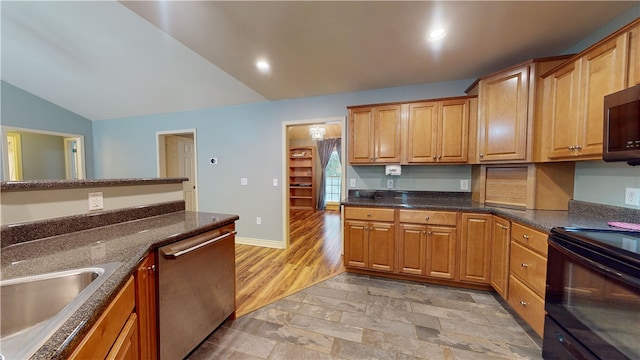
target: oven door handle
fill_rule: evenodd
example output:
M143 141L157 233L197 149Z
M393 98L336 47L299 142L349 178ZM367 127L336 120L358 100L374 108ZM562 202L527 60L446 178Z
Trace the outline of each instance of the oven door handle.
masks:
M219 241L230 236L234 235L238 232L234 230L230 232L225 233L213 238L210 237L210 234L205 234L191 238L185 241L179 241L172 245L166 246L161 249L164 257L167 259L176 259L181 256L189 253L203 247L215 242Z

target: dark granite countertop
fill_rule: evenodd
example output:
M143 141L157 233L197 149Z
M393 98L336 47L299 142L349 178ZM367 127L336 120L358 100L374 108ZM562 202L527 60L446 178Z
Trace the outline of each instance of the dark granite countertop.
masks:
M171 184L181 183L188 180L188 178L120 178L116 179L82 179L74 180L54 179L40 180L18 181L4 181L0 182L0 191L18 191L41 190L72 189L76 188L97 187L123 186L140 185Z
M126 281L134 272L140 261L151 251L161 246L238 221L238 216L212 213L179 211L166 214L36 240L4 247L0 255L2 280L117 262L122 264L91 297L55 333L36 353L31 359L59 359L66 358L80 339L85 335Z
M548 233L554 227L609 228L607 222L612 221L631 222L640 223L640 210L629 209L572 200L569 203L569 210L519 210L493 206L489 206L472 201L470 193L450 192L393 191L359 190L350 190L349 197L341 205L364 207L381 207L407 209L424 209L469 212L484 212L491 213Z

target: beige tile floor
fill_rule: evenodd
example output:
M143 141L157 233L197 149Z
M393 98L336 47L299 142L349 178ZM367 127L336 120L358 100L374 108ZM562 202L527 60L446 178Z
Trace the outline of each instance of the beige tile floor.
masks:
M473 359L541 359L540 338L508 310L492 293L343 273L319 284L301 291L221 326L189 356L189 360L214 359L450 359L460 360Z

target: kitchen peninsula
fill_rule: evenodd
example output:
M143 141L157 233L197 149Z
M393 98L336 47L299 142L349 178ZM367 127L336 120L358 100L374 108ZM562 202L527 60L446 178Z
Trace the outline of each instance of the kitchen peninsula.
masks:
M74 269L98 267L105 264L117 264L116 268L91 296L56 329L46 339L42 339L33 353L20 353L16 357L30 357L34 359L62 359L70 357L96 324L103 320L100 315L109 309L111 303L121 298L119 294L130 288L143 277L154 282L156 277L154 259L160 247L216 230L233 228L239 216L233 215L184 211L184 201L180 199L164 201L176 195L176 190L182 187L182 178L167 179L127 179L18 182L1 182L3 220L7 212L20 207L16 200L21 196L31 199L29 192L45 193L49 191L58 192L54 197L61 196L59 192L70 191L74 193L82 192L81 206L87 207L87 194L98 189L104 193L105 209L110 202L127 205L110 209L59 216L54 213L48 218L7 223L3 222L1 230L2 240L1 265L3 282L13 279ZM152 330L148 324L155 324L155 311L147 309L137 301L142 297L135 295L136 304L130 319L136 325L133 333L138 337L134 343L141 347L128 351L138 351L143 354L153 353L155 340L151 341L149 337L155 337L155 325ZM163 187L165 193L139 197L134 193L145 193L145 187ZM3 354L8 358L17 358L5 352L10 349L4 344L10 336L3 336ZM153 292L147 299L154 303L157 295ZM108 197L110 193L129 194L125 196ZM37 207L35 201L27 206ZM6 311L3 301L2 314ZM136 283L136 292L141 287Z

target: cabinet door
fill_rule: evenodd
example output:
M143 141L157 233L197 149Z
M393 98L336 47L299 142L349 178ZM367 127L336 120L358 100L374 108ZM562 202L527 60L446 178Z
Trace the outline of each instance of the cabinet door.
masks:
M529 89L529 64L525 66L501 73L484 79L480 81L479 98L479 116L478 129L479 135L478 144L479 158L481 162L509 160L526 160L528 117Z
M468 147L469 109L469 102L466 98L461 100L449 100L441 102L441 107L439 113L440 122L438 128L438 155L437 153L438 162L455 163L462 163L467 162L468 156Z
M579 87L580 69L578 63L571 63L545 79L545 103L548 109L545 113L549 119L549 134L550 136L548 148L549 152L549 158L565 158L574 156L573 149L577 143L579 122L579 115L578 111L579 101Z
M153 359L157 358L157 347L156 308L157 310L156 295L155 264L155 253L150 253L143 261L135 273L136 301L136 311L138 318L140 354L140 359Z
M462 214L462 227L461 240L460 263L460 280L484 284L489 284L490 277L492 215L488 214Z
M631 29L628 34L629 36L629 59L628 63L629 65L627 86L630 87L640 84L640 25L637 25Z
M374 111L374 162L379 163L400 163L400 137L401 105L389 105L385 106L376 107Z
M424 275L425 271L426 255L426 226L407 224L400 224L400 237L398 240L399 262L399 272L407 274L420 275Z
M376 270L388 271L390 272L395 270L395 245L394 226L392 223L372 222L369 225L368 238L369 260L369 268Z
M409 114L407 122L406 140L407 152L405 161L409 163L427 163L436 162L437 158L437 121L438 115L437 106L438 102L427 102L423 103L415 103L409 105Z
M457 235L455 227L441 226L429 226L427 229L427 246L426 269L426 275L431 277L445 279L455 280L456 276L455 268L456 266L456 249Z
M490 285L505 299L507 299L509 286L508 282L509 276L509 263L510 241L510 222L502 218L493 216L492 236L491 267Z
M111 349L105 359L108 360L128 360L149 359L153 358L142 358L139 352L139 347L138 318L136 313L132 313L123 328L119 336Z
M371 108L349 109L349 146L349 162L353 164L370 163L374 161L374 136L373 113Z
M624 34L604 43L591 51L582 58L581 71L581 90L580 120L581 126L577 144L577 156L601 155L603 143L603 119L604 107L603 100L604 96L623 89L627 79L626 64L628 43L627 41L628 35Z
M347 220L345 222L345 266L366 268L368 265L368 244L367 240L368 226L368 222Z

